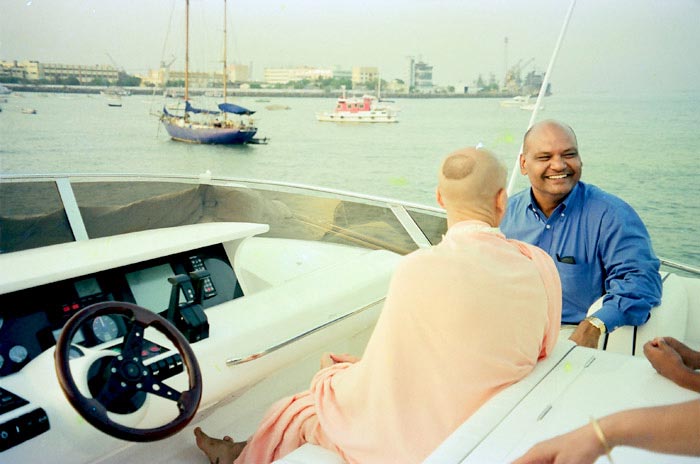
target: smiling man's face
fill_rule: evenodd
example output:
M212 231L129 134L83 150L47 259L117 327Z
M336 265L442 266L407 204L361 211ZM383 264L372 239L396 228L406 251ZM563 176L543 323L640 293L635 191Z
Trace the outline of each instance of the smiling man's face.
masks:
M566 198L580 178L582 169L582 162L579 155L575 134L567 127L554 122L546 122L539 124L532 129L526 138L520 160L521 173L528 176L534 196L539 206L547 216Z

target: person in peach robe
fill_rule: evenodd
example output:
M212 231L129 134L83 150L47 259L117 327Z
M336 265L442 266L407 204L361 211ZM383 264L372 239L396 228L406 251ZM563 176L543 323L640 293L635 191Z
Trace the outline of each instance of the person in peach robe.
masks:
M545 252L531 245L505 238L497 227L505 211L507 196L505 190L506 170L489 151L466 147L449 155L441 162L436 201L446 209L448 230L439 245L410 253L401 260L392 278L382 313L361 359L345 355L326 355L308 390L273 404L255 434L246 442L235 443L229 436L220 441L195 428L196 442L212 462L266 463L279 459L308 441L338 453L348 463L420 463L452 432L492 396L526 376L540 359L550 352L558 337L561 309L561 286L554 263Z

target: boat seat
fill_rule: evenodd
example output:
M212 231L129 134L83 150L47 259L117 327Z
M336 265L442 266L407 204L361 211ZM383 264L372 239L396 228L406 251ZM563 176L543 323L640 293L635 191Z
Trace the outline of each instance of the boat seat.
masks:
M558 340L551 354L543 360L537 363L531 373L517 383L509 386L492 397L464 422L435 450L424 460L422 464L440 464L448 462L456 462L454 456L465 456L478 446L512 411L548 374L556 369L564 358L576 347L574 343L560 335ZM559 369L568 369L566 365Z
M238 278L244 294L248 295L261 292L267 289L281 285L299 276L349 260L370 253L369 249L339 244L280 238L262 237L248 237L236 249L232 265Z
M531 373L521 381L504 389L479 409L466 421L436 450L432 453L424 463L432 463L453 462L452 458L444 461L445 456L451 456L455 449L464 450L470 450L477 446L490 431L497 426L522 399L546 376L547 376L576 345L572 342L560 339L550 355L545 359L537 364ZM336 453L316 445L306 443L274 464L345 464L344 460Z
M689 313L689 301L688 292L682 278L675 274L662 273L663 288L661 304L652 309L649 320L641 326L627 326L621 327L601 338L599 348L608 351L644 357L643 348L645 343L656 337L670 336L682 341L687 341L689 334L687 333ZM602 297L592 304L588 312L589 316L602 306Z
M273 464L345 464L345 462L340 455L332 451L317 445L307 443L280 459L273 462Z

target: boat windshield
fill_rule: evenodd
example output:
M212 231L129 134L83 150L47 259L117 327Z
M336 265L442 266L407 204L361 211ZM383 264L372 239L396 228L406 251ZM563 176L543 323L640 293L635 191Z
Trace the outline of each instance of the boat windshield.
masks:
M438 243L446 229L445 213L412 205L403 205L385 200L304 187L221 179L201 184L197 178L107 178L81 177L70 179L70 194L61 197L56 183L45 179L39 182L18 179L0 184L3 201L0 207L0 227L3 231L0 244L3 253L74 241L74 222L66 211L78 211L88 238L96 238L144 230L205 222L230 221L264 223L271 227L265 236L331 242L376 249L385 249L401 254L410 253L421 245ZM421 238L417 243L415 230Z

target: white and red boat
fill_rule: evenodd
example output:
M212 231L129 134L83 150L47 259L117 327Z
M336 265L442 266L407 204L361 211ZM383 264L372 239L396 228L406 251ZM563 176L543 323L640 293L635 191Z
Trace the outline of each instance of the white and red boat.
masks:
M398 122L398 111L390 106L382 104L380 99L371 95L364 95L360 98L354 97L347 98L343 87L342 96L338 98L335 109L331 112L321 112L316 114L317 121L327 122L342 122L365 123L391 123Z

